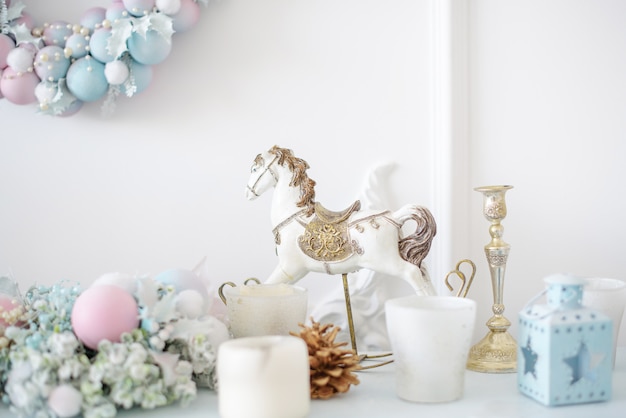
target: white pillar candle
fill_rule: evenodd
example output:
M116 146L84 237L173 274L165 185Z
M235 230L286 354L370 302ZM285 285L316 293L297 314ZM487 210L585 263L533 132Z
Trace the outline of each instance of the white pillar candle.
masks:
M309 415L310 403L310 369L307 346L301 338L292 336L258 336L234 339L224 342L219 347L217 364L218 382L218 399L220 418L301 418Z
M269 335L287 335L291 332L298 332L299 328L298 324L306 321L307 305L307 292L305 288L284 284L262 284L233 287L226 286L223 290L227 307L230 330L235 338L243 337Z

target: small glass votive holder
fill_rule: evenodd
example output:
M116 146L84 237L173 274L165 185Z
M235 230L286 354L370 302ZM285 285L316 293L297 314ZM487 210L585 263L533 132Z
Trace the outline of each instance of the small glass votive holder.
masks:
M230 331L234 338L269 335L288 335L292 332L298 332L300 323L305 323L308 305L308 294L305 288L288 284L258 284L237 286L230 282L226 282L220 287L219 294L226 305Z

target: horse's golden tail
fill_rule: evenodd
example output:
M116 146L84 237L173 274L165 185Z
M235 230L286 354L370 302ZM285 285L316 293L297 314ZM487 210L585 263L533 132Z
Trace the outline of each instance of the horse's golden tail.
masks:
M431 212L426 208L422 206L412 205L408 205L394 213L401 225L410 220L414 220L416 224L416 228L415 232L399 240L399 249L401 257L405 260L419 267L420 267L423 260L429 253L432 241L436 233L436 222Z

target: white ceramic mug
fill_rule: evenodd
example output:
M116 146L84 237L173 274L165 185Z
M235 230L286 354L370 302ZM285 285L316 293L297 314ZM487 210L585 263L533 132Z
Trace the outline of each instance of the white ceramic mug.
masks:
M583 293L583 298L582 302L583 306L599 311L611 318L613 322L613 365L615 365L615 358L619 332L626 304L626 282L612 278L587 278Z
M220 287L220 296L227 306L227 311L230 330L234 338L268 335L287 335L291 332L299 332L299 323L304 323L306 319L308 299L307 289L287 284L261 284L237 286L231 283L226 283Z
M420 296L416 295L388 300L385 304L387 327L395 362L396 392L400 398L408 401L433 403L454 401L462 397L464 388L465 371L476 319L476 302L470 299L448 296Z
M234 339L224 342L219 346L217 359L218 397L218 406L220 417L225 418L303 418L308 416L310 408L310 366L307 346L303 339L293 336L260 336Z

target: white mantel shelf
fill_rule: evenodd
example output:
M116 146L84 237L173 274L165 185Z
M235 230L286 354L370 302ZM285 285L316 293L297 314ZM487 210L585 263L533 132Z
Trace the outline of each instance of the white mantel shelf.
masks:
M455 418L459 417L474 418L620 418L626 417L626 347L621 347L618 351L616 364L613 376L613 395L611 400L606 402L555 407L546 407L519 393L516 386L516 374L490 374L467 371L465 393L462 399L455 402L439 404L418 404L403 401L396 397L394 387L393 364L358 373L361 384L352 387L348 393L326 400L312 400L310 418L370 418L388 417ZM201 390L193 403L185 408L175 405L153 410L134 410L119 412L118 418L170 418L174 417L197 418L218 418L218 400L215 391ZM0 417L10 416L6 407L0 407Z
M312 400L310 418L343 418L347 417L362 418L396 417L445 418L465 417L470 418L620 418L626 417L626 347L621 347L618 352L613 378L613 398L607 402L554 407L547 407L519 393L516 384L516 374L490 374L467 371L465 393L462 399L455 402L440 404L419 404L403 401L396 397L394 389L394 368L393 364L358 373L361 384L352 387L348 393L326 400ZM174 406L152 411L135 411L119 414L119 418L169 418L173 417L198 418L219 418L217 396L214 392L202 391L194 403L184 409Z

